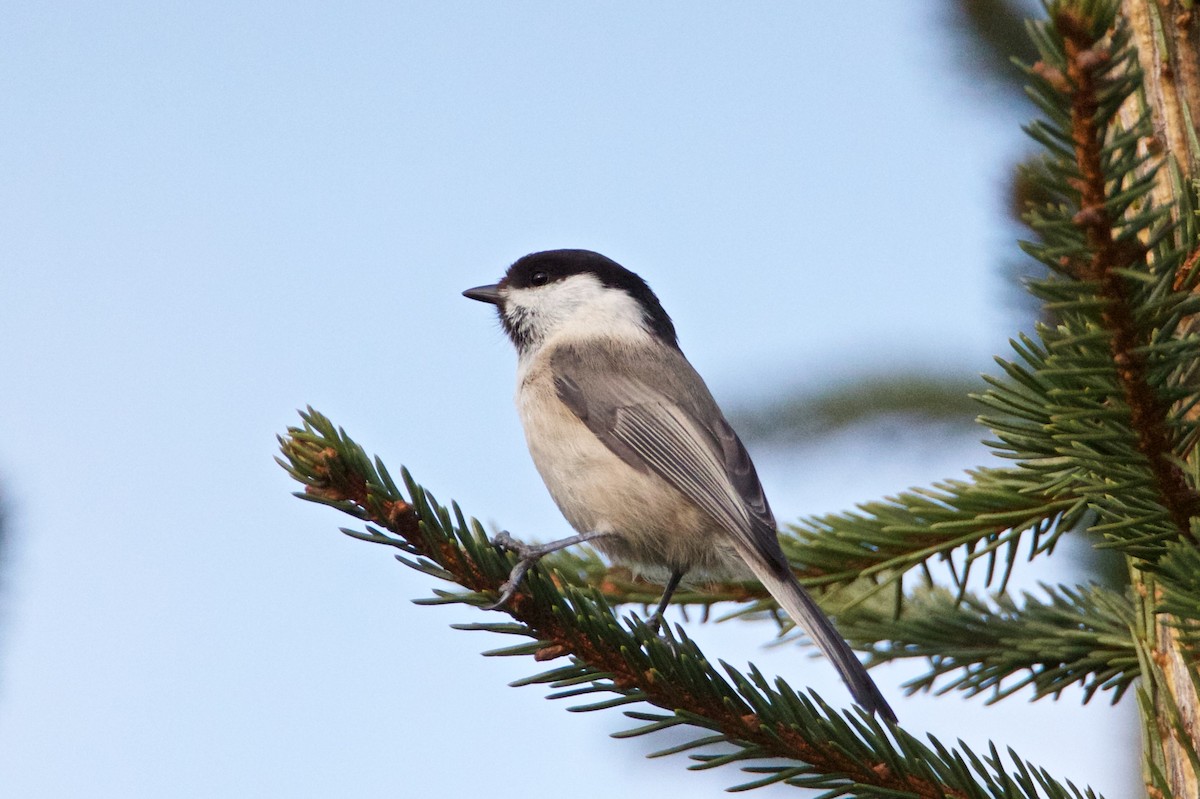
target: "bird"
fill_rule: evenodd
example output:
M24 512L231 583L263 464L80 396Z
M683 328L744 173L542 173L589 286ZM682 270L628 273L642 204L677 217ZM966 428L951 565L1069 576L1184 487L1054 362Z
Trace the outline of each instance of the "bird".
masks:
M493 609L505 605L526 573L544 554L587 541L613 560L648 578L665 581L664 593L650 622L657 630L671 597L685 577L755 577L832 662L858 706L894 724L897 715L832 622L798 582L779 544L777 526L750 456L703 381L680 349L675 325L644 279L600 253L577 248L534 252L513 262L499 282L467 289L463 296L496 306L499 321L518 353L516 404L531 457L553 500L578 535L531 546L500 532L494 543L519 555Z

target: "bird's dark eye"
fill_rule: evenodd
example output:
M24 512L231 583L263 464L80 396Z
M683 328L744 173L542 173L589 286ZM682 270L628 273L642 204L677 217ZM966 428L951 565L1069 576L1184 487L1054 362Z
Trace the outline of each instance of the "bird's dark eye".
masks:
M547 284L549 281L549 274L544 271L535 271L530 278L531 285L536 286L541 286Z

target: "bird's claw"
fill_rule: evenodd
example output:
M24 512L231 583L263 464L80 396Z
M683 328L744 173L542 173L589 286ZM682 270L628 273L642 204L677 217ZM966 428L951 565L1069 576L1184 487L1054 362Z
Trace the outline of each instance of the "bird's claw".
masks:
M518 559L511 571L508 580L500 586L500 597L496 602L483 608L489 610L498 609L504 605L512 598L525 575L533 565L546 555L564 548L610 535L612 531L603 530L582 533L578 535L538 545L529 545L515 539L505 531L501 531L490 543L502 552L511 552L516 554Z
M511 570L508 578L500 587L500 595L495 602L482 606L482 610L497 610L502 608L511 600L528 570L546 553L542 548L529 546L514 538L506 531L502 531L491 540L492 545L502 552L512 552L518 555L518 560Z
M491 544L499 550L503 552L508 551L517 551L521 548L526 547L523 543L516 540L506 531L501 531L492 539Z
M481 606L481 609L489 611L501 609L514 595L519 583L514 581L510 578L500 586L500 594L498 598L495 602Z

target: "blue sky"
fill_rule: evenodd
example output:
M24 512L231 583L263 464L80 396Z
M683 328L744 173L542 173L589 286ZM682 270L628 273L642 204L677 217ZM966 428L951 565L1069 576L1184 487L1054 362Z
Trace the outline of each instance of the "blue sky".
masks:
M579 799L664 789L716 796L736 773L685 774L683 760L644 761L655 744L607 739L626 723L616 712L574 716L533 688L503 687L536 667L527 660L483 660L477 653L504 643L447 628L482 614L412 606L433 584L335 529L349 520L289 497L293 486L273 461L275 438L308 403L329 415L367 448L485 521L530 539L568 532L531 467L511 404L514 358L491 313L458 293L494 278L526 251L567 246L598 249L645 276L674 317L684 348L724 404L743 407L792 386L816 387L866 369L927 362L958 373L986 371L1016 325L996 263L1013 232L1000 223L1006 169L1022 151L1019 111L991 99L949 47L937 4L267 3L11 3L0 12L0 336L1 475L12 540L4 570L0 660L0 773L10 796L527 796L527 781L569 785ZM1061 774L1116 794L1127 788L1129 762L1087 753L1134 747L1128 711L1063 703L919 698L893 702L908 727L980 746L992 738ZM793 453L752 447L777 516L793 519L957 474L988 457L971 439L895 431L884 437L842 436ZM792 648L762 649L767 627L742 622L691 628L713 657L758 665L845 702L829 667ZM893 666L876 674L889 696L913 670Z

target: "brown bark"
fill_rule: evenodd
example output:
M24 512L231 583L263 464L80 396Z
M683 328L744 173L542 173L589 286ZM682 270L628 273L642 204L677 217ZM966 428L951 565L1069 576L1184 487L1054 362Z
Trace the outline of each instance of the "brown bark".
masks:
M1178 190L1191 191L1187 182L1200 174L1200 151L1195 124L1200 107L1200 15L1186 8L1180 0L1122 0L1121 12L1131 24L1145 80L1143 96L1132 98L1121 111L1122 122L1129 127L1142 113L1149 112L1154 137L1141 143L1143 150L1173 160L1184 180L1183 187L1174 184L1171 168L1159 169L1152 197L1158 207L1175 206ZM1152 797L1160 794L1151 776L1151 769L1160 771L1170 792L1178 797L1200 797L1200 778L1193 764L1200 735L1200 697L1196 689L1196 667L1170 618L1153 612L1158 600L1154 580L1135 572L1134 584L1142 609L1143 629L1138 631L1149 647L1145 690L1151 703L1142 710L1155 716L1144 718L1147 789Z
M1169 154L1177 160L1185 179L1195 176L1200 165L1200 153L1195 124L1200 107L1200 9L1188 10L1180 0L1122 0L1121 12L1131 24L1145 79L1144 103L1150 112L1154 133L1154 140L1146 143L1152 152ZM1154 200L1163 206L1172 204L1174 196L1168 175L1161 172ZM1128 125L1142 110L1128 104L1122 111L1123 121Z

